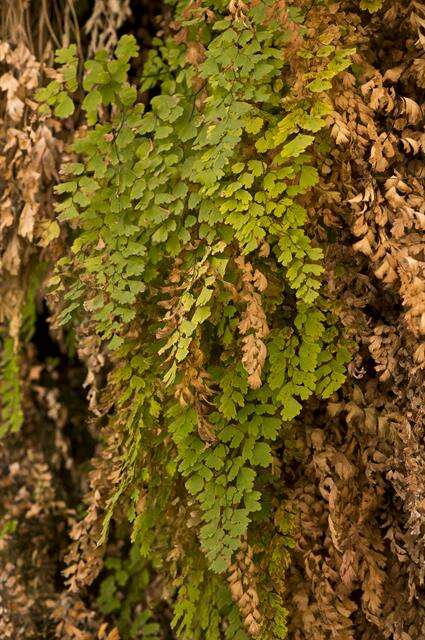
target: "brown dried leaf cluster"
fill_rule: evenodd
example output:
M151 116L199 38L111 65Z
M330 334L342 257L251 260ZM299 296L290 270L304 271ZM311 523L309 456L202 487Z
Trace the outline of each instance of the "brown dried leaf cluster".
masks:
M43 73L52 74L50 70L43 67L40 60L48 57L61 42L45 41L45 29L52 27L45 3L38 21L38 33L30 33L35 3L19 2L0 8L4 38L0 43L0 318L2 332L13 336L16 350L22 350L22 398L25 421L22 433L4 438L0 443L1 524L0 529L0 637L21 640L59 638L66 640L119 639L118 633L78 596L66 590L60 575L64 567L71 525L78 529L75 506L86 480L72 453L72 444L66 430L71 421L73 429L86 417L83 403L80 409L83 415L71 417L72 411L63 405L59 385L65 385L69 395L73 368L69 368L63 381L54 361L48 362L44 338L37 344L38 354L32 345L20 346L20 333L29 280L42 260L53 264L62 251L58 243L52 242L59 234L59 225L54 221L52 188L57 179L57 163L63 153L65 135L58 121L42 119L33 93L43 84ZM91 386L90 402L96 406L96 378L103 363L99 350L95 353L87 330L81 327L80 357L87 362L88 374L86 382ZM66 40L73 3L69 0L64 6L62 38ZM33 36L44 53L35 59Z
M119 469L120 461L115 454L117 450L118 435L111 431L108 443L92 461L93 468L89 473L90 490L85 501L89 504L85 517L81 520L74 522L71 532L72 543L65 559L67 566L63 573L67 580L67 584L71 592L79 592L81 588L92 583L99 573L103 566L104 546L98 544L101 537L105 506L119 476Z
M90 53L94 53L98 48L110 50L116 45L118 38L117 32L131 15L130 0L95 0L93 9L90 17L85 26L85 30L90 39L88 49Z
M0 444L0 463L1 515L2 529L8 525L7 533L0 540L1 577L0 582L0 637L21 640L56 638L64 640L90 640L106 638L106 627L101 631L101 621L96 612L85 605L80 597L65 590L58 590L57 578L58 568L64 568L64 557L67 545L66 529L75 519L75 510L67 504L69 497L64 479L68 473L77 491L78 485L78 470L70 454L69 442L64 430L68 418L67 410L58 399L59 389L44 385L50 374L45 366L36 362L34 352L28 351L27 356L28 368L25 373L28 383L24 391L25 426L23 433L6 437ZM21 437L25 441L25 448L20 445ZM30 393L30 384L35 394Z
M243 621L250 636L257 637L261 630L262 617L259 608L259 598L256 587L255 580L255 567L253 561L253 550L245 540L236 555L236 561L229 568L229 574L227 579L233 601L237 604L242 616Z
M20 313L29 273L29 264L36 251L40 252L59 228L52 220L52 209L51 186L56 176L56 163L63 146L53 129L40 119L33 96L41 81L41 65L23 43L13 46L6 42L0 42L0 182L1 186L0 205L1 214L0 227L0 321L9 323L10 333L17 343L21 320Z
M261 294L266 290L268 285L266 277L256 268L255 272L251 262L246 262L242 255L234 260L242 274L241 284L238 299L245 305L241 320L238 326L239 330L242 335L242 362L248 374L248 383L250 387L256 389L261 386L261 374L267 355L267 349L263 339L268 335L269 331L265 312L263 308Z
M424 429L424 375L425 261L423 236L425 203L422 145L424 115L423 106L424 58L423 35L425 8L420 2L387 2L375 17L356 11L352 3L337 3L328 19L338 28L340 43L357 48L354 68L343 73L333 92L334 111L329 121L333 141L329 153L317 156L323 178L310 203L312 222L327 243L327 228L333 230L337 239L327 245L328 292L334 299L347 334L357 342L357 351L345 389L331 399L325 411L321 405L312 403L297 431L300 463L294 474L288 508L298 514L297 547L286 588L291 639L338 640L419 640L425 636L424 563L425 505L423 491L425 466Z

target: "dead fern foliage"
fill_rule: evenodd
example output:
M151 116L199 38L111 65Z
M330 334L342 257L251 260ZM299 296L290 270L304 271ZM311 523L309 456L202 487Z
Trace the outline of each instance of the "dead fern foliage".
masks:
M312 224L323 225L323 239L330 229L337 239L327 246L328 291L339 303L339 317L357 344L357 355L351 367L352 380L328 403L326 414L321 406L313 406L296 432L303 442L302 462L296 473L289 504L298 514L298 541L287 587L287 599L292 612L289 637L298 640L304 638L350 640L382 639L419 640L425 633L423 582L425 515L423 497L425 454L423 445L424 411L424 231L423 98L423 34L425 6L417 2L385 2L383 8L372 18L356 11L352 3L339 3L327 20L345 42L356 45L355 65L333 87L334 112L328 121L332 140L328 153L318 156L322 177L310 206Z

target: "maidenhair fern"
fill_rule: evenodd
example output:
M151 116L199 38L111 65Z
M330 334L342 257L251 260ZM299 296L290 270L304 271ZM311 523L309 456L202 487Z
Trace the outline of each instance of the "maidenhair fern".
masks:
M107 504L102 540L107 540L109 524L124 495L131 506L128 515L141 554L147 556L159 545L174 547L177 596L173 626L179 638L225 638L244 639L237 604L249 635L278 639L285 636L285 609L270 589L275 571L272 558L261 604L254 575L253 550L246 540L251 528L266 527L270 512L263 506L260 488L272 463L274 445L311 395L327 398L342 384L349 352L338 331L328 302L321 295L323 251L308 235L308 216L303 200L319 178L310 151L323 132L331 106L326 94L334 77L349 65L351 50L337 50L325 39L311 38L299 9L269 0L247 4L234 0L228 5L219 1L202 6L184 1L176 5L172 36L155 40L140 78L131 73L131 61L140 52L133 36L122 36L112 58L103 50L86 62L82 86L77 83L78 60L73 46L56 53L63 80L55 80L38 93L46 116L70 117L79 99L86 118L71 148L76 160L61 166L66 180L56 187L58 220L70 238L70 252L59 261L50 283L59 325L77 325L88 315L100 340L109 347L113 368L105 394L110 397L109 425L119 432L124 453L118 485ZM285 550L292 542L284 527L273 538L271 549ZM145 106L140 94L155 88L157 94ZM102 603L115 601L104 585Z
M19 355L16 351L14 341L12 337L7 336L3 338L0 365L0 407L1 411L0 436L19 431L23 422L23 414L21 404L20 377L20 360Z

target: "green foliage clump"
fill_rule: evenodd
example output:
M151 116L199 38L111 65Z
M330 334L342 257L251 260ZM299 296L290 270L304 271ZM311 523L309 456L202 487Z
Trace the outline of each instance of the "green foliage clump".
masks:
M1 419L0 424L0 438L8 433L16 433L21 427L23 423L23 413L21 403L20 366L19 356L15 348L13 337L6 336L3 340L0 364L0 415Z
M118 628L122 636L128 638L143 638L143 640L158 640L160 636L160 625L153 617L151 611L142 605L144 593L150 582L150 574L149 567L141 561L138 546L134 545L131 549L128 558L110 557L106 559L104 565L108 576L101 582L98 603L100 610L107 615L115 612L118 622ZM134 616L134 610L138 611Z
M360 8L363 10L367 10L371 13L374 13L381 9L383 5L383 0L360 0Z
M73 47L57 52L64 82L55 80L38 94L44 109L62 118L72 115L77 89L85 94L81 104L86 120L72 147L76 159L61 168L67 179L56 187L58 220L67 228L71 251L59 261L50 283L52 297L60 307L57 323L76 326L88 315L101 342L108 346L114 366L106 392L112 399L109 425L120 432L124 452L119 482L107 505L102 540L106 541L110 522L120 501L127 497L133 540L141 540L139 552L147 557L157 545L181 546L195 561L181 565L174 625L181 638L219 637L223 615L227 622L226 638L245 637L220 574L227 572L249 528L262 527L271 515L262 502L259 487L272 462L274 443L280 443L284 430L313 394L326 399L342 384L350 354L321 291L322 251L307 233L308 216L303 201L319 179L311 151L323 131L331 108L326 94L334 77L348 66L351 52L309 39L300 11L281 16L274 2L268 0L230 10L219 1L202 10L182 2L175 8L175 37L155 40L141 77L131 81L131 60L139 54L135 38L123 35L112 58L103 50L86 62L82 87L77 84L78 61ZM120 579L116 573L102 588L102 606L115 606L114 591ZM270 637L284 637L284 608L275 601L278 623ZM302 91L290 93L295 74L303 74ZM157 94L146 105L139 97L155 88ZM182 533L191 517L196 537ZM295 36L303 45L284 56ZM312 56L321 61L314 73L307 68ZM142 494L147 495L140 514L134 507ZM297 58L299 67L291 71L291 55ZM199 551L209 567L199 568ZM292 543L283 536L279 542L285 549Z

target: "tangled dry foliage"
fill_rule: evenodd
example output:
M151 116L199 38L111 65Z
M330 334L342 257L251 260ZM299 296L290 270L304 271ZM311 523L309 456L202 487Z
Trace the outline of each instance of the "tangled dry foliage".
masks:
M351 380L325 407L312 405L297 428L301 460L292 482L290 505L298 514L298 540L286 592L292 610L290 638L310 638L419 640L425 635L424 562L425 507L424 496L425 453L423 437L424 421L425 311L425 270L423 235L425 217L423 143L425 68L424 49L425 5L418 2L386 2L380 12L366 20L353 11L353 3L340 2L328 16L329 30L357 48L353 66L333 88L334 111L329 122L334 145L319 157L322 179L309 205L313 222L321 231L324 243L330 235L338 240L327 246L328 291L340 304L339 315L349 335L356 340L358 352L351 366Z
M44 338L36 348L26 342L31 336L36 308L36 293L44 274L42 265L56 260L61 253L57 223L53 219L52 188L58 177L58 168L67 134L58 120L46 124L39 116L33 92L43 83L43 77L55 77L53 72L42 63L51 60L55 46L69 42L78 27L72 2L58 3L53 7L43 0L32 4L26 1L5 4L0 10L2 38L0 42L0 205L1 209L0 232L0 320L7 328L12 341L11 356L17 360L16 375L21 381L23 431L0 442L1 529L0 552L2 563L0 586L0 634L2 638L31 639L62 638L66 639L117 638L117 633L78 597L58 587L58 568L63 563L67 542L66 528L75 522L76 510L70 506L81 489L82 480L64 428L74 420L59 398L61 382L54 362L47 362L43 356ZM71 369L64 387L73 387L75 376ZM7 425L13 432L21 425ZM92 370L87 362L89 383ZM79 346L84 352L84 339Z
M278 508L295 515L296 546L289 567L285 548L277 559L288 577L274 581L289 610L290 640L422 640L425 636L425 452L423 439L425 343L425 258L422 232L425 226L424 170L425 5L411 0L389 0L373 15L359 10L359 3L346 0L325 8L308 2L308 27L313 35L319 24L323 41L356 48L353 66L335 79L332 92L334 111L329 119L330 140L314 149L321 179L307 199L311 233L326 249L327 296L336 302L339 319L357 348L346 385L326 403L311 400L293 427L291 452L274 451L274 475L285 478L286 489ZM29 314L34 314L33 277L41 260L52 264L62 252L60 231L54 219L52 187L58 178L58 165L69 131L60 122L40 120L33 95L47 69L40 64L49 59L61 32L65 43L77 32L73 2L47 4L45 0L39 3L20 2L1 9L2 25L0 52L1 201L0 238L1 255L0 320L9 326L22 379L23 430L0 442L2 536L0 542L0 634L2 638L82 640L119 638L117 628L97 610L94 592L84 590L102 570L105 545L96 545L102 534L103 511L118 480L122 443L115 432L104 430L104 448L97 447L89 475L85 459L76 456L69 428L88 417L74 414L63 388L88 389L87 407L103 421L112 398L99 402L98 393L105 357L89 322L79 326L78 356L86 371L82 377L79 364L66 378L31 345L19 344ZM263 274L242 257L236 259L241 278L231 295L247 307L239 327L245 349L245 366L253 389L258 386L265 358L264 340L269 332L259 296L268 285ZM263 618L254 577L254 556L260 550L244 542L227 574L231 595L243 614L248 632L256 636ZM95 0L87 25L88 50L113 47L130 11L129 1ZM194 352L186 364L180 399L183 407L188 401L182 389L194 389L191 401L199 406L205 442L215 441L206 408L211 391L201 354ZM77 517L77 505L85 493L90 506L84 518ZM158 579L155 589L169 603L169 586ZM32 41L33 20L37 7L41 8L37 39ZM178 264L168 293L179 290ZM188 519L188 514L175 505L175 521ZM57 13L62 7L67 24L58 29ZM170 320L180 311L171 302L166 310ZM135 512L143 513L144 494L139 496ZM190 56L203 55L193 43ZM96 422L86 432L96 438Z
M237 604L244 619L249 634L255 637L259 633L261 626L261 613L259 609L259 599L254 577L255 571L255 566L253 560L253 549L244 541L236 557L236 562L230 566L228 580L232 598Z

